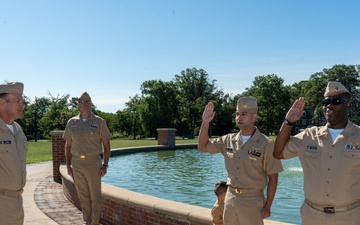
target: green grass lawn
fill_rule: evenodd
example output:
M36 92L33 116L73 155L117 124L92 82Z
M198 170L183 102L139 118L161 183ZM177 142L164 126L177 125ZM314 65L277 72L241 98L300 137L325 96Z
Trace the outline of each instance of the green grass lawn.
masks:
M52 142L49 140L41 140L36 142L32 141L28 141L28 146L27 163L35 163L44 161L48 161L52 160ZM111 140L111 149L131 147L146 146L152 146L157 145L157 140L153 139L130 140L114 139L116 140ZM180 137L176 137L176 144L197 144L197 137L194 139L183 139ZM270 136L270 138L275 139L275 136Z
M52 160L52 143L49 139L44 141L42 140L37 142L31 141L28 142L28 146L27 163L33 163ZM126 140L114 139L116 140L111 140L111 147L112 149L129 147L148 146L152 146L157 145L157 140L153 139L130 140ZM176 144L196 144L197 142L197 138L193 139L185 139L177 138L176 140Z

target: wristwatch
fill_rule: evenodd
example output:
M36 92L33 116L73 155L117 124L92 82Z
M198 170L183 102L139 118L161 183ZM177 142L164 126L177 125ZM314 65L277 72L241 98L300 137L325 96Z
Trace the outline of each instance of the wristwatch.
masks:
M295 124L290 122L286 119L285 118L283 123L286 125L291 126L292 126Z
M109 166L106 164L101 165L106 168Z

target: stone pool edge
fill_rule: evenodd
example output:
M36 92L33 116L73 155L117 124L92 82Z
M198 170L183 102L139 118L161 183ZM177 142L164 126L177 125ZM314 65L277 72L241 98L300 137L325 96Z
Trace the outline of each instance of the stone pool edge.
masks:
M204 207L196 206L155 197L135 192L104 183L102 183L102 190L103 204L101 216L101 223L105 225L115 224L119 225L124 224L159 224L180 225L178 224L208 225L212 225L211 218L210 209ZM194 144L176 145L175 147L163 146L146 146L127 148L111 149L112 156L135 153L138 152L185 149L198 147ZM66 198L80 210L80 205L72 179L67 173L66 166L62 162L60 169L63 191ZM265 220L264 225L291 225L288 223L280 222L269 220Z

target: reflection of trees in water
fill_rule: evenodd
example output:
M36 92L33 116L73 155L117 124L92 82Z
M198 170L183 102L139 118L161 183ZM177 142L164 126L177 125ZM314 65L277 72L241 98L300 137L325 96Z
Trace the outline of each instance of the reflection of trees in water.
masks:
M223 156L219 154L211 156L209 153L203 153L196 149L188 150L176 150L149 152L145 152L122 156L115 157L110 160L110 169L107 175L103 179L104 182L113 184L117 186L142 193L195 205L207 207L211 207L214 200L213 186L219 180L226 180L226 173L223 160ZM127 182L120 182L122 180Z
M213 183L213 176L217 174L223 175L224 180L226 177L226 173L220 171L225 171L222 158L219 165L218 157L214 157L207 153L203 153L196 149L186 150L166 151L147 153L148 162L144 164L144 169L149 176L156 177L160 183L169 184L173 185L177 189L182 192L193 191L194 187L200 188L206 186L212 187Z
M220 180L226 180L227 175L224 164L224 157L220 154L211 155L208 153L203 153L196 149L188 150L175 150L151 152L145 152L113 157L110 161L110 166L107 174L103 179L104 183L109 183L122 188L157 197L166 199L204 207L211 208L215 200L213 189L215 183ZM295 223L300 220L299 210L303 200L303 177L301 165L298 158L283 160L284 171L279 174L279 183L272 209L272 219Z

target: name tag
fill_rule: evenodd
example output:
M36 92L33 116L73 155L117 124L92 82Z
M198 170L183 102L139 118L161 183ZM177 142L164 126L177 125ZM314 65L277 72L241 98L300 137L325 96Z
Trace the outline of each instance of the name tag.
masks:
M0 144L11 144L11 141L9 140L5 141L0 141Z

